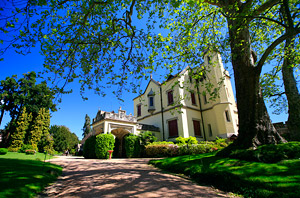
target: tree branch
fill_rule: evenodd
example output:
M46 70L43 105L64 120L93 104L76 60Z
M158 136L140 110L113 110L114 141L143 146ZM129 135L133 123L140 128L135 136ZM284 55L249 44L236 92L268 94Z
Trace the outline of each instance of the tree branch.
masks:
M296 35L300 33L300 29L296 30L286 33L275 40L265 51L263 55L259 61L256 67L257 70L260 74L263 65L264 65L265 62L267 58L274 48L282 42L288 38L294 37Z
M280 2L280 0L270 0L268 1L263 4L253 12L253 16L257 16L259 15L266 10L272 7Z

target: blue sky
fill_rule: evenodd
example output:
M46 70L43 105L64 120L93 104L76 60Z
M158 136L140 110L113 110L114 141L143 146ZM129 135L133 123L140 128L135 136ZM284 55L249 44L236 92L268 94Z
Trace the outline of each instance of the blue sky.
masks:
M88 114L92 120L96 115L98 109L106 111L117 111L121 107L129 113L133 113L133 99L138 95L131 93L123 93L123 98L125 102L121 102L112 94L110 90L106 90L107 94L104 98L93 93L93 91L87 91L86 95L89 99L83 102L79 90L80 85L75 82L67 86L73 89L73 93L64 95L62 97L62 103L58 104L58 111L53 113L51 119L51 125L65 125L81 139L82 139L82 128L84 124L84 119L86 114ZM13 51L8 51L4 57L4 61L0 61L0 80L4 79L8 76L17 75L22 78L22 74L32 71L38 72L43 70L43 57L38 53L38 49L36 49L30 54L25 56L17 54ZM281 122L287 120L287 114L282 113L281 115L277 115L271 114L272 110L269 110L270 115L273 122ZM6 113L0 129L3 129L6 123L9 122L9 118L8 113ZM144 82L141 89L144 89L148 82ZM157 76L153 76L154 79L159 79L159 73ZM234 82L232 81L233 90L234 88Z
M65 125L81 139L82 137L82 128L84 124L84 119L86 114L88 114L92 120L95 117L98 110L99 109L107 111L117 111L121 107L126 110L128 114L131 113L133 114L133 98L137 96L136 94L128 93L124 93L123 97L126 102L121 102L115 98L116 97L107 90L107 96L101 97L93 93L93 91L87 91L86 96L90 99L83 101L79 91L80 85L75 83L68 85L68 88L73 88L73 93L69 94L62 95L62 103L58 103L58 111L52 113L51 121L51 125ZM22 74L32 71L38 72L43 70L43 57L39 55L38 51L34 51L30 54L25 56L17 54L10 50L4 57L4 61L0 61L0 80L4 80L7 76L18 75L18 78L22 77ZM3 129L6 123L9 122L9 114L7 111L0 127L0 129Z

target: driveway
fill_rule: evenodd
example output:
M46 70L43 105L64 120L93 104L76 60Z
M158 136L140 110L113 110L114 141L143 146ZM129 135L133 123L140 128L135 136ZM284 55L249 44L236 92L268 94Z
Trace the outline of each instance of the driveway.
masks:
M59 157L51 160L49 162L63 166L63 173L54 184L46 188L45 193L39 197L86 197L90 198L97 197L158 197L231 197L227 194L210 187L196 185L196 184L186 179L176 176L164 173L154 167L147 165L149 159L117 159L107 160L85 159L78 157Z

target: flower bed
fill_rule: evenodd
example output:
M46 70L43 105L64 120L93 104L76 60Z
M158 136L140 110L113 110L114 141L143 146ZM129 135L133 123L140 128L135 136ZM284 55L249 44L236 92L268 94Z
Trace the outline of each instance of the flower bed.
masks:
M25 150L26 155L33 155L37 152L35 150L27 149L29 150Z

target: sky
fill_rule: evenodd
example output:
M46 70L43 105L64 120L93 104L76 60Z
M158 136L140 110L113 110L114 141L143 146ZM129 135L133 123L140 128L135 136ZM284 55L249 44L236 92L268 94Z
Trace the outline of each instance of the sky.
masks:
M62 125L66 126L82 140L82 130L84 123L85 115L88 114L91 119L95 118L96 114L99 109L106 111L117 111L120 107L128 112L127 114L131 113L134 114L133 109L133 100L137 95L137 94L125 92L123 95L124 102L120 102L108 89L105 97L102 97L93 93L93 91L89 91L85 94L89 99L85 101L82 98L79 91L80 85L75 82L72 84L68 85L68 88L72 88L74 92L62 96L62 102L58 104L58 111L51 113L51 125ZM39 54L38 49L34 49L31 54L25 56L17 54L12 50L5 54L4 61L0 61L0 80L2 80L9 76L16 75L20 78L25 73L32 71L38 72L43 70L43 57ZM287 120L287 114L276 115L272 114L272 110L269 109L269 113L273 122L282 122ZM0 127L2 130L6 124L10 119L7 111ZM144 82L141 88L145 89L148 82ZM232 81L232 85L234 90L234 82ZM152 78L157 79L155 78L155 74Z
M66 94L62 96L62 102L58 104L58 111L51 113L51 125L65 125L82 140L82 130L84 123L85 119L85 115L88 114L91 119L95 118L96 114L99 109L106 111L110 111L114 110L116 112L120 107L128 112L126 114L133 113L133 100L138 94L124 93L123 96L125 102L120 102L113 94L108 91L106 97L101 97L93 93L93 91L87 91L86 95L89 99L85 101L82 98L79 91L80 85L75 83L68 85L68 88L72 88L73 92L70 94ZM38 52L37 50L31 53L31 54L24 56L11 51L5 54L4 61L0 61L0 80L4 80L7 76L17 75L19 79L24 76L22 74L33 71L38 72L43 70L43 58ZM10 121L9 113L7 111L0 127L2 130L6 124L6 123Z

